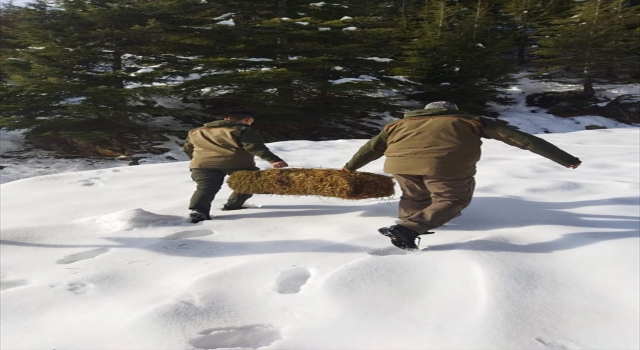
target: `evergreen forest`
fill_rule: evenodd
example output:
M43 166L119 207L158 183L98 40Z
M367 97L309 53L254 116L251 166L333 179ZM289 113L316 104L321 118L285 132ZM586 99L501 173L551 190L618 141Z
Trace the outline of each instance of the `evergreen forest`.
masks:
M107 156L139 152L143 144L161 141L166 133L182 136L185 130L151 130L147 125L156 118L172 117L194 126L223 116L226 111L245 110L255 113L269 141L289 139L322 139L366 135L368 130L361 121L382 116L395 116L430 101L451 100L470 113L486 113L489 103L507 103L499 91L514 80L514 74L525 72L537 78L577 83L582 88L573 95L588 100L601 84L640 82L640 0L338 0L327 2L280 0L35 0L23 6L4 3L0 9L0 128L28 130L27 135L35 145L72 154L85 145L84 155ZM332 125L351 125L351 135L341 134Z

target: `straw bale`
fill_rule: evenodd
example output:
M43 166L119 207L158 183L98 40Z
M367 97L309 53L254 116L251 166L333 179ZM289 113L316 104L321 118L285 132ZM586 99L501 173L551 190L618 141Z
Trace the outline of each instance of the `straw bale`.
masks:
M391 177L367 172L351 172L335 169L285 168L254 171L237 171L231 174L227 182L230 188L239 193L268 194L304 196L314 196L335 197L345 199L359 199L389 197L394 194L394 183Z

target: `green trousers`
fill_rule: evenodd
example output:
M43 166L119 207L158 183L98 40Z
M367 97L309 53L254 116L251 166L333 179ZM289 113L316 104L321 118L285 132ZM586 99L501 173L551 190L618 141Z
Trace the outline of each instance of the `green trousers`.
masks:
M195 168L191 170L191 178L196 184L196 189L190 198L189 209L209 215L212 202L222 186L225 177L238 170L258 170L258 168L252 169L238 169L234 170L222 169ZM233 192L227 200L226 206L233 207L240 207L253 195Z
M461 215L461 211L470 204L475 188L475 177L457 178L446 178L434 176L408 175L393 174L403 192L399 204L399 214L400 224L419 233L423 233L440 226L454 218Z

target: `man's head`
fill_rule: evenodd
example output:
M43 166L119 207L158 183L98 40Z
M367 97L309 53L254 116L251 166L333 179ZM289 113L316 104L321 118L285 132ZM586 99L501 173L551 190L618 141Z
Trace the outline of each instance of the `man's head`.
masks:
M436 101L438 102L433 102L428 104L423 108L426 109L438 109L455 110L459 110L458 106L454 103L446 101Z
M226 120L230 120L239 122L244 123L250 125L254 122L256 116L252 113L247 111L235 111L233 112L227 112L224 117L223 119Z

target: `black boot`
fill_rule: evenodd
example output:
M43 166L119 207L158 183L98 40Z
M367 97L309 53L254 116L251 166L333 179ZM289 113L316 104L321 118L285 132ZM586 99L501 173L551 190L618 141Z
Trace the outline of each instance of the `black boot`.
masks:
M415 241L419 238L420 234L404 226L400 225L395 225L388 227L384 227L377 230L383 235L391 238L391 243L395 246L402 249L407 250L417 250L419 249ZM431 234L434 232L426 232L425 234Z
M207 214L197 211L192 211L189 216L192 223L197 223L201 221L207 220L211 220L210 216Z

